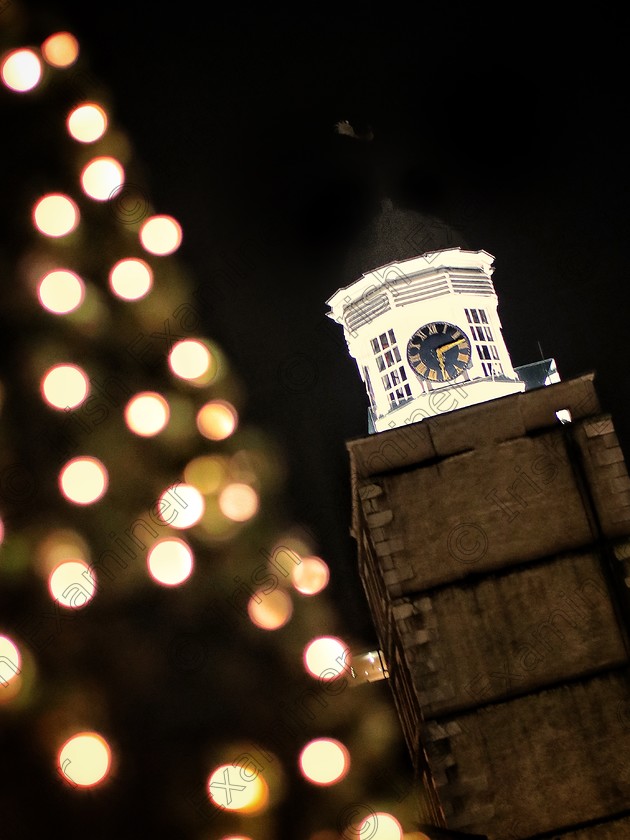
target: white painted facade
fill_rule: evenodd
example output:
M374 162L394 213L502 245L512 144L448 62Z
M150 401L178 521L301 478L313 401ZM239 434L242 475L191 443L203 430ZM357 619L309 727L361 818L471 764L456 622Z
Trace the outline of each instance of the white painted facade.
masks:
M369 397L373 428L375 432L419 421L423 418L526 390L514 369L504 340L497 310L498 300L492 281L494 256L485 251L466 251L458 247L428 253L399 263L392 263L370 271L348 286L337 291L327 302L331 310L327 315L343 327L348 349L355 360ZM453 325L467 337L472 351L468 368L447 382L430 381L416 373L407 357L408 342L417 329L434 322L445 322Z

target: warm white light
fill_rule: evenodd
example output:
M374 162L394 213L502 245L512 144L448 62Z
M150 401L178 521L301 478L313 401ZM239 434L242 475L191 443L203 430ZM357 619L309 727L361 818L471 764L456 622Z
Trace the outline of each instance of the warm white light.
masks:
M153 283L153 273L149 265L144 260L133 258L126 258L116 263L111 270L109 276L110 289L119 297L126 300L139 300L149 292Z
M187 580L192 572L193 564L193 555L189 546L182 540L175 538L168 538L158 541L150 550L147 557L148 568L151 575L158 583L168 586L176 586Z
M310 782L320 785L329 785L339 782L347 773L350 766L350 759L348 751L344 745L335 739L321 738L312 741L305 746L300 755L299 760L300 769L304 777Z
M71 460L61 470L59 480L61 492L69 501L82 505L87 505L99 500L107 490L108 482L108 475L106 469L98 459L87 456L81 456Z
M51 193L41 198L36 204L33 210L33 220L36 227L42 234L56 238L66 235L75 229L79 221L79 212L75 203L66 195L58 193Z
M43 398L51 407L62 410L79 406L85 399L89 390L89 379L81 368L72 364L59 364L49 369L43 378L40 386Z
M350 660L348 646L340 639L336 637L318 637L310 642L304 649L304 663L307 670L310 674L322 680L328 681L336 678L349 668Z
M381 812L377 812L363 819L358 828L358 840L402 840L403 836L403 832L402 827L398 820L390 814Z
M96 591L96 579L94 573L87 564L81 560L65 560L55 567L49 577L48 586L52 598L62 606L73 609L80 609L92 600Z
M243 768L232 765L220 765L211 774L208 779L207 786L209 797L219 808L246 813L254 813L260 811L266 806L268 799L268 786L260 773L253 775L249 773L243 772Z
M14 642L8 636L0 635L0 690L7 687L10 682L20 673L21 659L19 651Z
M65 269L58 269L49 272L41 279L38 289L38 295L41 305L46 309L55 314L67 314L77 309L84 299L85 289L83 282L79 276L73 272Z
M104 109L95 103L85 103L73 109L68 116L66 124L69 133L76 140L83 143L91 143L101 138L106 131L108 122L107 115Z
M258 495L254 489L248 485L241 483L230 483L220 493L218 501L221 512L228 518L236 522L244 522L251 518L257 513L259 506L259 502Z
M329 569L327 565L321 558L315 556L301 557L301 563L291 568L291 581L295 589L302 594L307 595L314 595L320 592L327 586L329 579Z
M142 245L148 252L162 256L171 254L177 250L182 240L182 230L180 225L173 217L165 215L151 217L145 221L140 230L140 240Z
M261 591L257 592L250 598L247 608L250 619L254 624L262 629L271 630L278 629L286 624L292 616L293 606L290 596L282 590L277 589L267 594Z
M204 376L210 368L212 361L211 353L203 342L195 339L185 339L176 342L171 351L168 359L170 368L176 376L186 380L194 380Z
M2 80L7 87L16 92L26 92L36 87L42 77L42 67L40 59L34 51L29 49L17 49L7 54L2 60L0 72Z
M113 158L104 156L96 158L89 162L82 171L81 178L82 187L87 195L95 200L108 201L124 183L125 177L124 169L118 161Z
M168 421L170 413L168 403L159 393L151 392L143 392L133 397L128 403L124 411L126 423L132 432L144 437L151 437L163 430Z
M219 400L214 400L205 404L199 411L196 418L197 426L202 435L211 440L217 441L226 439L235 431L237 424L237 412L231 404L225 401Z
M205 502L201 493L191 485L178 483L168 488L161 495L156 505L157 514L164 523L176 529L184 529L192 527L199 522L205 510Z
M70 32L58 32L48 37L44 42L41 47L44 58L50 65L61 68L71 66L77 59L79 51L78 41Z
M95 732L81 732L73 736L61 747L58 757L58 769L63 778L73 786L86 787L91 787L103 781L109 772L111 764L111 751L107 742L101 735Z

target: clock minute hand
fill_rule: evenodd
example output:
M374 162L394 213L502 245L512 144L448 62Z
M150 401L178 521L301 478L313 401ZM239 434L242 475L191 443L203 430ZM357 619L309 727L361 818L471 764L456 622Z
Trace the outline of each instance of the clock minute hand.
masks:
M438 356L442 356L446 351L454 347L465 343L464 339L459 339L459 340L448 343L437 348L436 352Z

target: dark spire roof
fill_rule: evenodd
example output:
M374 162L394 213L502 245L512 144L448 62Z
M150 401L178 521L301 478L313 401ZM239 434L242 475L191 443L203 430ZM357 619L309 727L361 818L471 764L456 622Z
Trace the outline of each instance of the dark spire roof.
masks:
M462 234L438 218L429 214L396 206L390 198L381 200L380 211L356 238L347 253L343 273L345 282L351 282L370 270L392 263L408 259L427 252L460 246L464 249L470 249Z

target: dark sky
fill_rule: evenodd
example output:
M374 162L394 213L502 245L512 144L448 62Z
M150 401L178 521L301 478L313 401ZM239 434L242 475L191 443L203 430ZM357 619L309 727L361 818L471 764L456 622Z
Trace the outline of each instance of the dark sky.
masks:
M201 287L209 334L221 343L247 387L247 418L262 425L284 448L289 466L287 506L319 535L321 551L334 570L334 585L356 627L369 633L362 597L355 589L354 548L348 534L350 504L345 440L367 433L366 396L337 327L325 317L327 297L356 278L352 271L372 269L362 240L387 196L406 221L390 243L388 260L409 255L410 242L420 251L442 246L444 240L493 253L504 334L515 366L554 355L563 379L595 369L604 405L613 412L624 446L630 432L626 410L628 387L624 363L629 305L625 244L628 225L628 172L625 124L627 69L615 19L576 18L553 22L513 3L501 13L483 14L474 3L467 7L424 5L332 8L297 5L291 12L235 6L210 11L202 23L199 6L187 0L166 7L66 2L41 4L54 26L71 29L79 38L95 78L109 90L115 120L131 139L138 164L130 176L146 186L158 211L171 213L181 221L185 237L180 256ZM335 134L334 123L345 118L358 128L372 127L375 139L365 144Z

